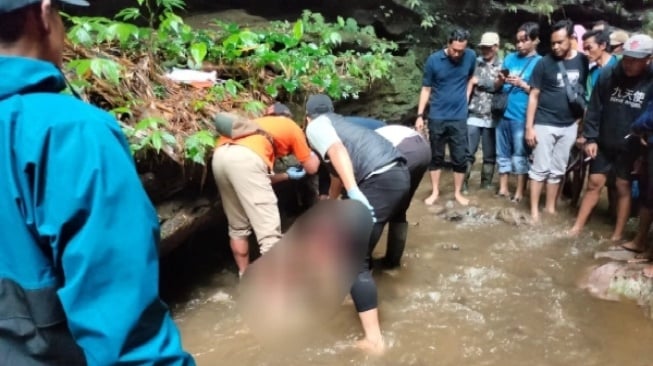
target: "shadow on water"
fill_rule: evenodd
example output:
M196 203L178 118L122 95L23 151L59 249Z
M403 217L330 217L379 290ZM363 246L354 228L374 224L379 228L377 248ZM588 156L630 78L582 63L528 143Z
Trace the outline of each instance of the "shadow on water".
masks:
M191 301L197 294L195 290L198 287L210 286L214 280L216 274L225 271L236 273L236 267L228 243L226 222L220 222L210 229L198 232L185 244L177 248L161 260L160 288L162 297L165 302L173 305L186 302Z

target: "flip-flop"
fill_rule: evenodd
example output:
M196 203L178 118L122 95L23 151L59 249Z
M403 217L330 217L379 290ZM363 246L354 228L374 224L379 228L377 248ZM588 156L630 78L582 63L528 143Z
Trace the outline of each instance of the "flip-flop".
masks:
M495 195L495 197L509 199L510 201L511 197L509 193L503 193L497 192Z
M512 196L511 198L510 196L510 201L514 203L520 203L523 198L524 197L518 197Z
M635 253L640 254L644 252L644 250L633 248L626 247L622 244L616 244L618 245L613 245L607 248L608 251L623 251L623 250Z

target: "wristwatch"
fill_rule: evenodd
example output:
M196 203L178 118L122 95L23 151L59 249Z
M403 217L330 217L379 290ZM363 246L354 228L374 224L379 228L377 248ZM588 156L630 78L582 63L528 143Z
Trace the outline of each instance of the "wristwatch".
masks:
M416 116L419 118L423 118L424 116L424 114L422 113L420 113Z

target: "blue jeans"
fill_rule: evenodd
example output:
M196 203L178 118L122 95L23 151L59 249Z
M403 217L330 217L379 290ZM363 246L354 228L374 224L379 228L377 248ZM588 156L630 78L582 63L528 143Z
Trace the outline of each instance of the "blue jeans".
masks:
M501 118L496 128L497 160L499 173L502 174L512 173L517 174L527 174L529 169L528 158L528 151L524 140L525 128L525 121L517 121Z

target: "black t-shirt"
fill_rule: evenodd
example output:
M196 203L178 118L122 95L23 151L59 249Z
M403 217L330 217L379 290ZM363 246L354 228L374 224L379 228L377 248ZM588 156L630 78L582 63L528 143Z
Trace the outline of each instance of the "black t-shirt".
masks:
M570 109L565 85L556 59L549 54L541 59L535 67L530 80L530 85L534 88L540 89L540 93L538 105L535 118L535 124L557 126L568 126L574 123L576 119L573 116ZM588 73L588 59L583 53L577 53L577 55L571 59L563 61L568 77L569 81L572 85L576 84L585 85Z

